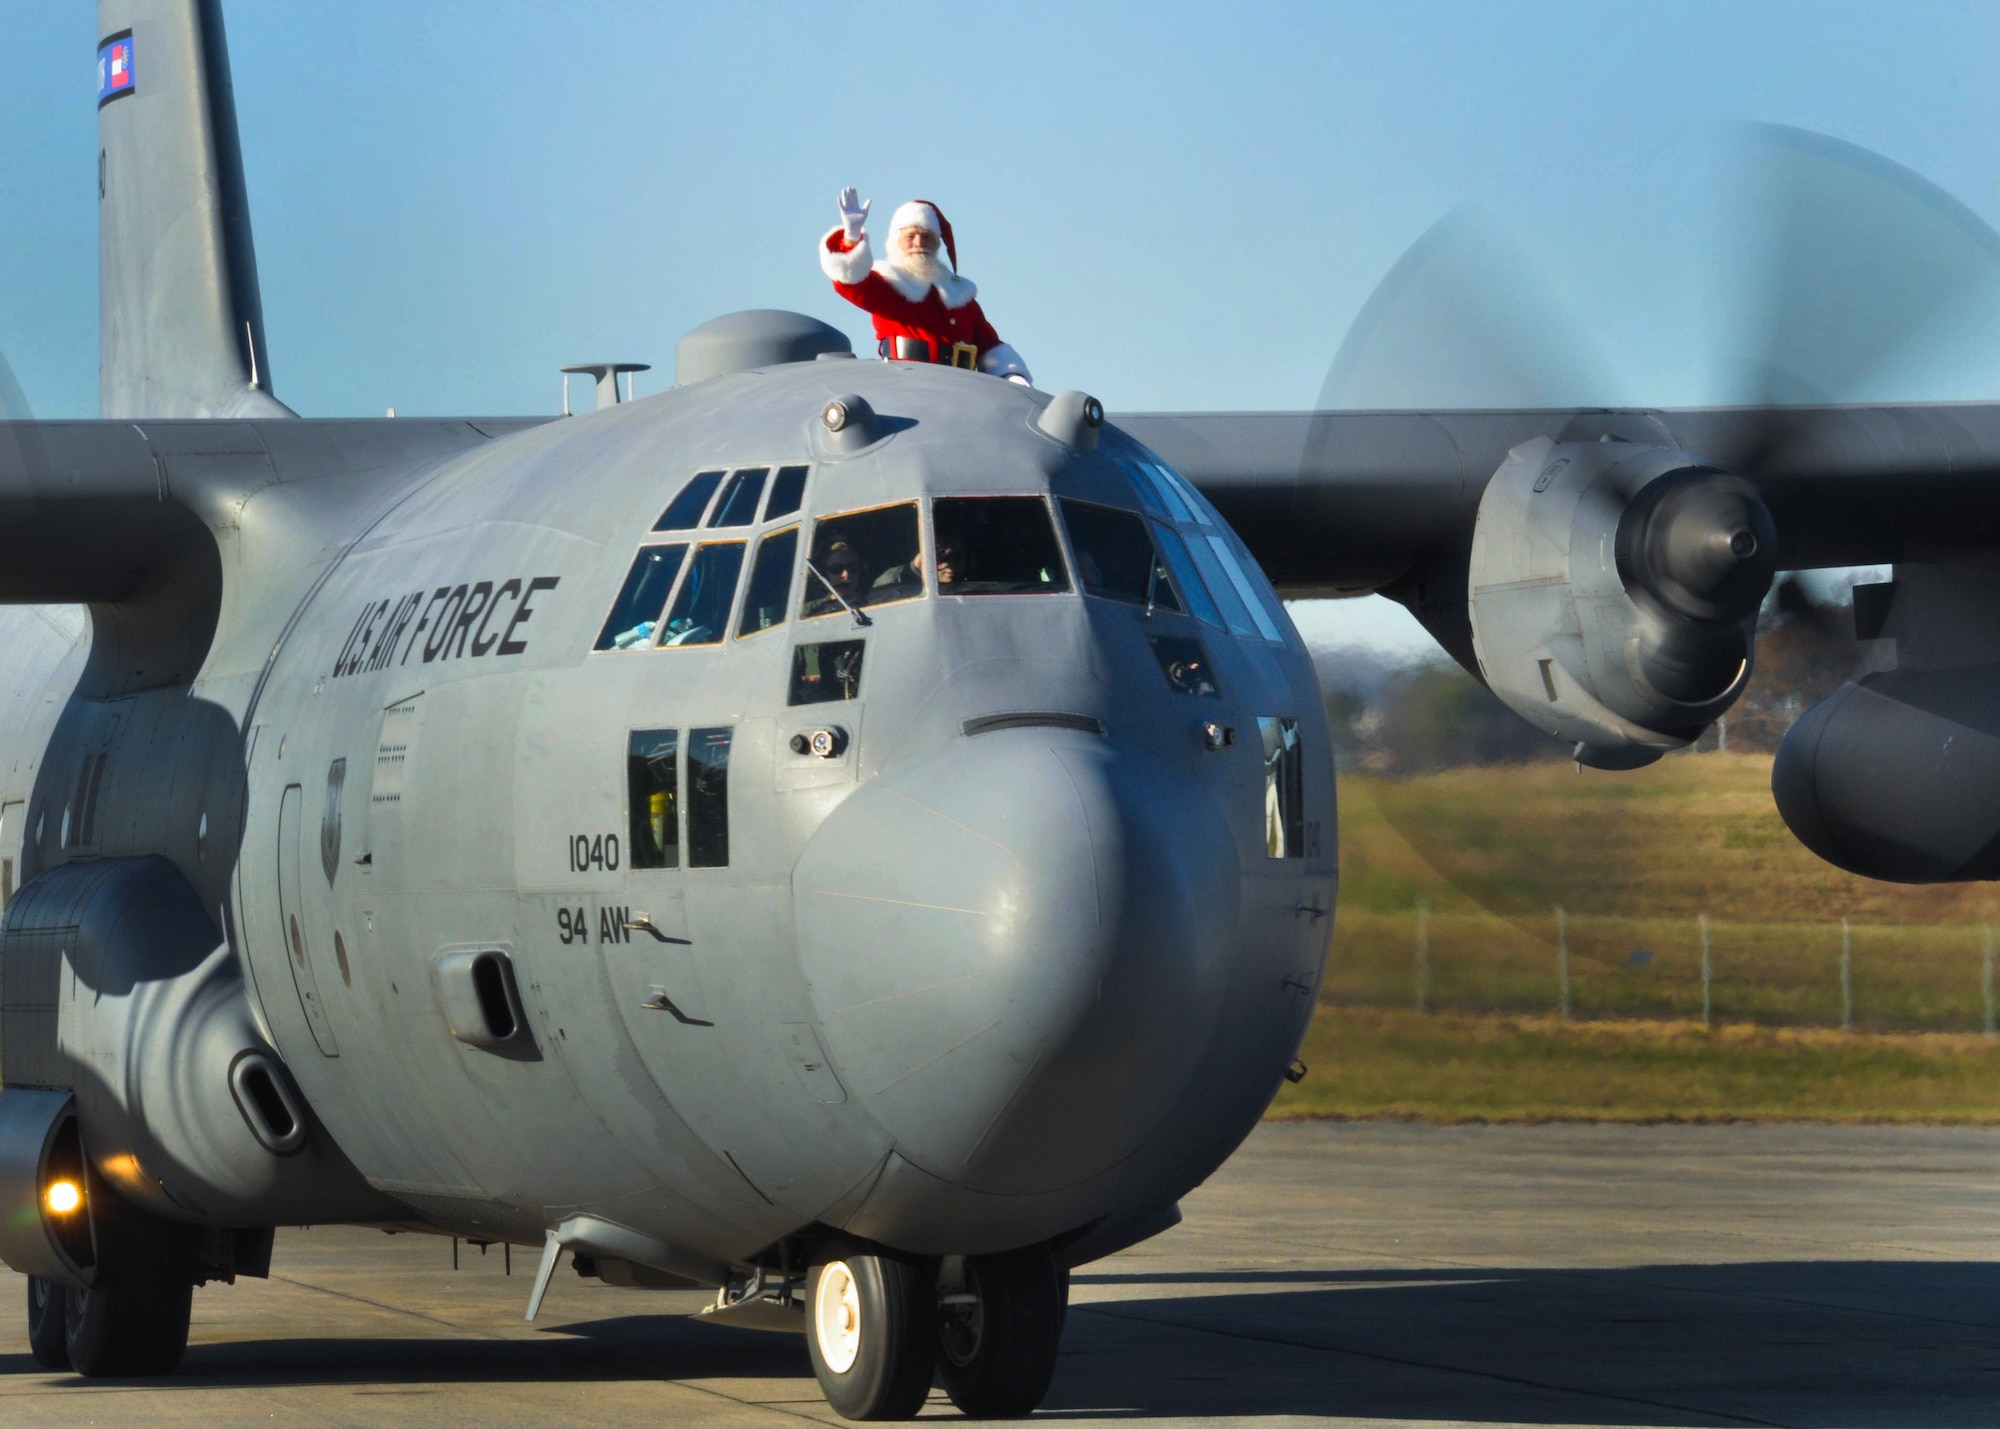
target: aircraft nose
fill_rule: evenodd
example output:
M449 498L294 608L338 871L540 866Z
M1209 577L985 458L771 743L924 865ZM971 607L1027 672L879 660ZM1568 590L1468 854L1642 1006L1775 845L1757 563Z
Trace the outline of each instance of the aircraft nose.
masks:
M1147 753L1102 737L1054 728L1024 728L970 736L860 788L820 827L796 869L794 883L801 958L834 1065L850 1091L895 1138L899 1154L933 1176L974 1191L1027 1196L1083 1182L1132 1154L1185 1088L1223 1002L1240 901L1236 848L1209 789Z

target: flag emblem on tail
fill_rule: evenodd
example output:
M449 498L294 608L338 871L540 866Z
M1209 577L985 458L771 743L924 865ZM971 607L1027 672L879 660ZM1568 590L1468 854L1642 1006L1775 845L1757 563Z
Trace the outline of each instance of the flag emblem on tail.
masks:
M125 31L101 40L98 53L99 106L135 92L135 77L133 65L133 44L131 31Z

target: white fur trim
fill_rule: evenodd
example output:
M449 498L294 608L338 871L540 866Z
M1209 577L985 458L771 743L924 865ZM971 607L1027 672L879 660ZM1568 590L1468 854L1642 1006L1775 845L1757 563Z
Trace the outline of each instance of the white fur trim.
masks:
M844 252L838 250L838 242L844 241L844 228L837 226L823 236L820 245L820 261L823 272L832 281L851 285L859 283L875 265L869 240L865 230L855 247Z
M912 302L922 302L932 285L883 259L873 264L873 270L902 296ZM970 280L951 272L947 264L943 271L943 279L936 286L947 309L963 308L976 297L977 286Z
M1008 344L1003 342L981 354L979 365L982 372L1007 379L1020 381L1025 385L1032 385L1032 379L1019 353Z
M941 236L942 230L937 212L930 204L918 201L909 201L896 209L890 220L889 231L893 234L896 230L906 227L918 227Z

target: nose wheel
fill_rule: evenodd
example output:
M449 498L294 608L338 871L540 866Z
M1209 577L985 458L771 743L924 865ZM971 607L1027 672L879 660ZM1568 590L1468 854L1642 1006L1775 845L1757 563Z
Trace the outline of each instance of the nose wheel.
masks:
M1040 1404L1052 1380L1065 1317L1066 1285L1047 1249L1033 1248L1004 1254L964 1258L962 1272L948 1262L939 1293L938 1370L950 1399L969 1418L1009 1418L1027 1415Z
M913 1418L924 1404L932 1377L936 1339L934 1287L923 1263L885 1255L855 1254L816 1265L809 1275L807 1315L808 1348L815 1375L831 1407L850 1420L893 1420Z

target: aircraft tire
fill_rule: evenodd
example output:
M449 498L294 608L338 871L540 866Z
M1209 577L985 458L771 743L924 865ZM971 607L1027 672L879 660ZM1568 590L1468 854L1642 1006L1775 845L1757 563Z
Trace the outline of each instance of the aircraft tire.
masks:
M951 1306L940 1318L938 1370L950 1399L971 1418L1017 1418L1038 1408L1052 1381L1065 1320L1066 1284L1047 1248L1033 1248L1001 1254L967 1258L966 1286L980 1298L969 1310Z
M97 1245L98 1270L94 1285L88 1290L69 1289L65 1295L65 1344L70 1365L84 1377L156 1376L171 1373L183 1357L188 1340L196 1265L192 1228L157 1218L119 1200L93 1176L89 1201Z
M812 1267L807 1286L807 1341L814 1373L830 1406L849 1420L901 1420L913 1418L926 1402L935 1360L936 1306L933 1271L918 1262L885 1255L856 1253Z
M36 1362L46 1369L59 1371L71 1369L66 1337L67 1286L37 1276L29 1276L27 1287L27 1318L30 1348Z

